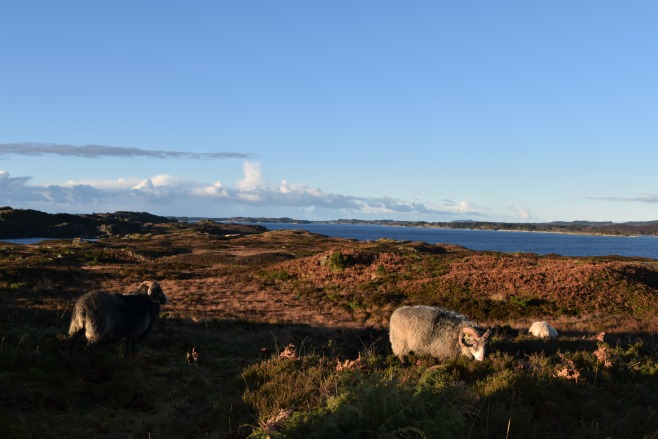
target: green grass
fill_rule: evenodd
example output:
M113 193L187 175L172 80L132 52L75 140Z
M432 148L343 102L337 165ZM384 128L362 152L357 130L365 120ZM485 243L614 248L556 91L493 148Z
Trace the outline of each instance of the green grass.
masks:
M438 363L428 359L420 359L416 365L404 368L390 355L364 353L350 368L336 369L340 361L315 354L293 358L275 358L249 367L243 373L247 388L244 398L259 415L254 436L276 438L329 437L459 437L506 437L509 424L509 437L559 438L584 437L657 437L658 380L655 353L644 352L636 345L611 347L600 343L596 349L611 348L612 365L605 367L592 352L585 350L548 355L540 351L519 357L496 351L481 363L458 359ZM512 342L519 348L525 347L523 337Z
M367 365L368 361L383 360L376 358L357 363L356 367L336 371L337 362L313 356L306 358L292 359L275 359L265 364L251 367L244 375L250 376L260 371L260 387L251 387L245 395L247 401L258 407L263 407L257 412L263 414L254 433L256 437L300 438L305 437L329 438L334 437L358 438L367 437L461 437L469 410L473 409L476 394L460 384L439 382L422 378L415 381L400 382L398 377L381 375L389 371ZM282 379L286 376L296 378L286 381ZM285 363L286 367L281 371L280 363Z

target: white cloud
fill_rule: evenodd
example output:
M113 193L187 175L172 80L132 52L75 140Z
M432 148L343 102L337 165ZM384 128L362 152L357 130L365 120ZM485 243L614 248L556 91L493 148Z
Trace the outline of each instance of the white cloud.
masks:
M517 210L517 214L520 219L527 220L531 218L531 213L529 209L524 208L520 208Z
M457 204L456 208L457 212L464 213L470 212L471 210L471 208L468 202L466 201L461 201Z
M516 206L512 205L508 207L508 210L512 211L515 217L525 221L525 220L529 220L532 216L530 209L524 207L518 208Z
M138 184L133 187L132 190L145 192L148 193L154 193L155 186L150 178L142 180L139 184Z
M31 177L11 177L9 172L5 170L0 170L0 205L5 205L23 202L36 202L47 201L48 199L43 193L46 188L35 186L31 186L27 183L31 180Z
M273 211L324 214L330 217L359 217L439 220L438 216L479 215L470 203L463 201L438 207L389 197L361 197L331 193L300 183L292 183L284 179L280 184L266 185L259 162L247 161L242 165L243 177L233 187L225 186L219 179L213 183L185 180L169 174L160 174L138 178L122 178L115 180L83 181L72 180L48 186L29 185L29 177L11 178L6 171L0 171L0 204L19 204L13 207L26 207L49 211L86 211L92 206L100 206L104 211L125 210L148 210L154 213L182 215L213 215L217 212L257 212L264 216Z
M441 210L457 215L479 216L484 214L484 210L472 203L464 200L457 202L450 200L444 200Z
M187 193L195 193L194 189L199 187L199 183L182 180L167 174L161 174L143 180L139 183L131 188L132 193L143 196L151 196L161 198L166 197L169 202L173 201L178 197L184 196Z
M117 190L129 190L143 182L135 178L129 179L123 178L119 178L115 180L68 180L61 185L65 187L72 187L82 185L92 186L96 188L110 191Z
M201 196L218 197L228 197L228 191L223 186L220 181L217 181L212 185L203 186L192 189L193 194Z
M263 186L263 182L262 175L260 167L260 163L256 162L247 161L243 163L243 168L244 178L238 182L237 186L241 189L251 189L258 188Z
M31 179L30 177L24 177L14 178L10 177L9 171L4 170L0 170L0 187L9 188L7 187L14 186L12 187L24 186L27 182L27 181Z
M260 203L264 201L265 201L264 195L256 193L240 192L237 195L237 199L243 201L245 201L251 203Z

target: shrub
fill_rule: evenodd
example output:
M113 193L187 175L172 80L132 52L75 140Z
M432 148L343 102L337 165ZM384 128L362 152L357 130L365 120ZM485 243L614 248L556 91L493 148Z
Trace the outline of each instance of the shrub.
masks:
M266 271L262 273L263 279L267 281L280 281L285 282L293 279L293 276L288 272L284 270L274 270L272 271Z
M339 251L334 251L330 256L328 261L330 269L337 271L342 271L346 268L348 259L343 253Z

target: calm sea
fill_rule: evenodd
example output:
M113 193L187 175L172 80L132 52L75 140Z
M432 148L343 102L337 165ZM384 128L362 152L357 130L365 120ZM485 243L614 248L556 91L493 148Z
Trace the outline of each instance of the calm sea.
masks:
M525 252L540 254L557 254L565 256L605 256L614 255L640 257L658 259L658 237L648 236L633 237L580 235L533 232L519 232L425 228L370 225L332 224L298 224L260 223L271 230L292 229L301 229L330 236L363 240L376 240L380 238L388 238L398 240L420 241L431 243L457 244L476 251Z

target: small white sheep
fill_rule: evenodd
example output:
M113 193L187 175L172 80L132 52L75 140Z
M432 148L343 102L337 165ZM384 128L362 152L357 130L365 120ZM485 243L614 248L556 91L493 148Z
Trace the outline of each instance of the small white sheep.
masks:
M536 321L529 327L529 333L535 337L539 338L555 340L558 336L558 332L550 325L545 321Z

